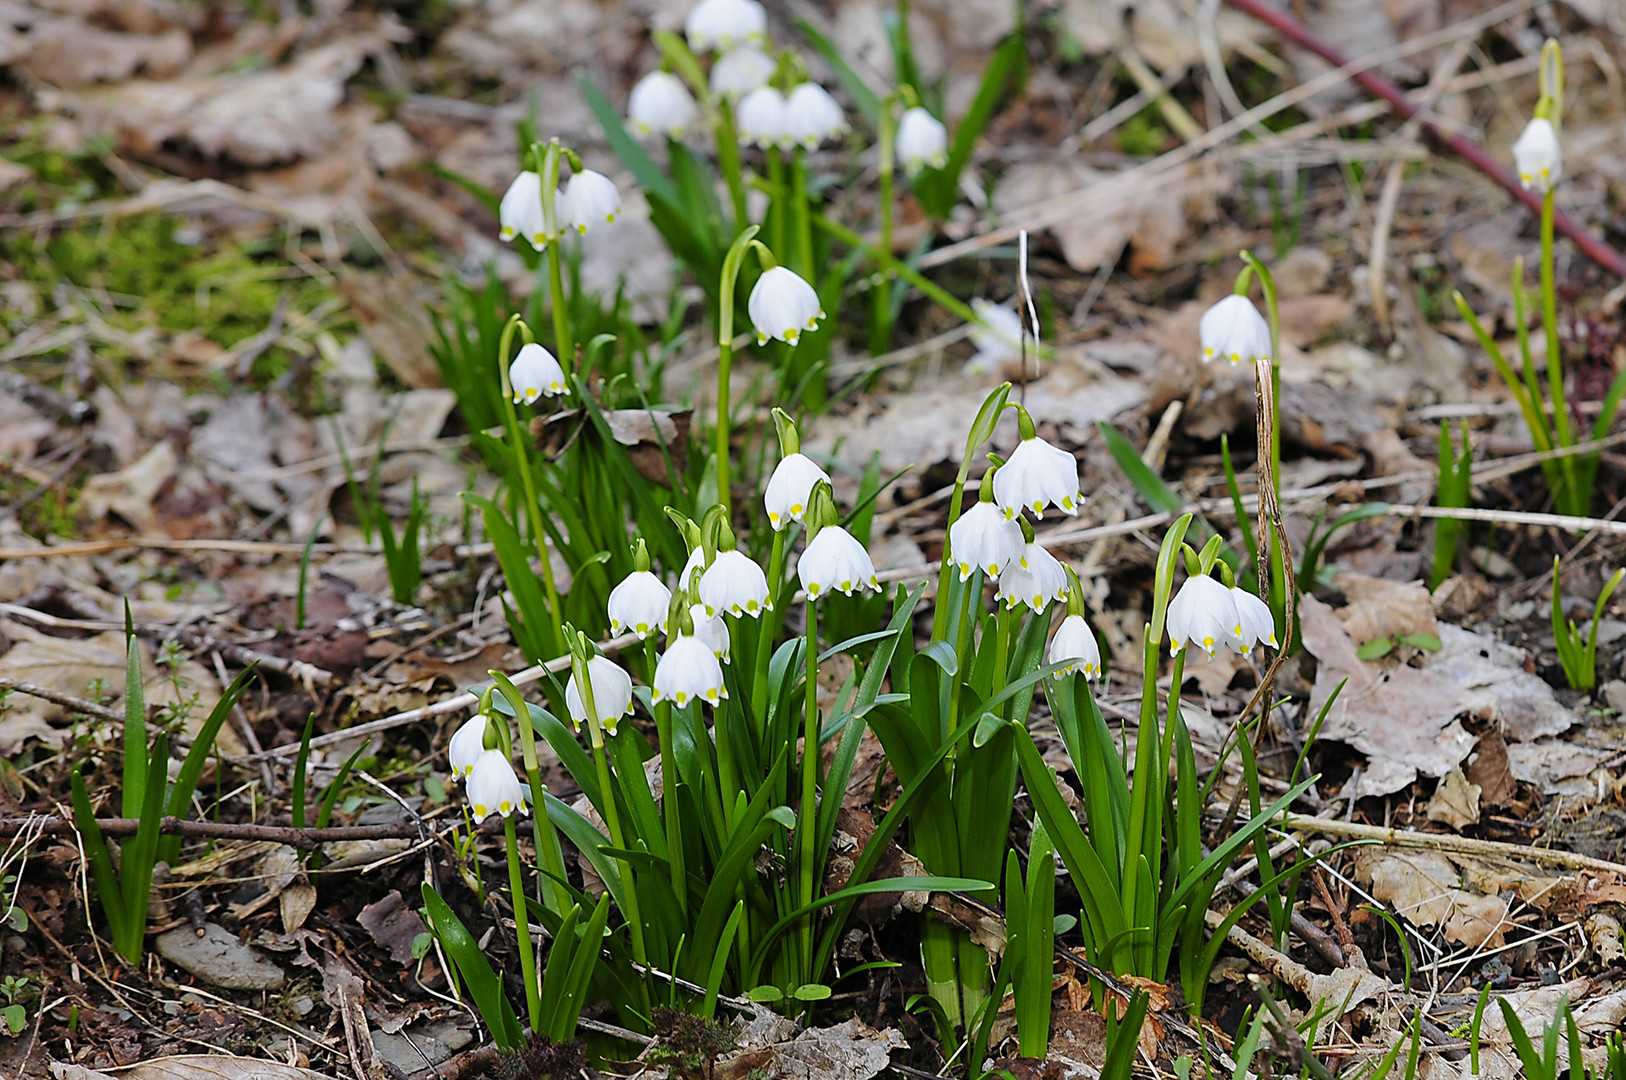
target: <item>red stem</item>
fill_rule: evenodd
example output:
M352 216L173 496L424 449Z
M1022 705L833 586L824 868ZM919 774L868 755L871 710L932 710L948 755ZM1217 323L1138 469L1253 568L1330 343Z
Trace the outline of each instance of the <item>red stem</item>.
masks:
M1406 119L1416 117L1428 133L1458 156L1472 164L1536 213L1541 211L1541 196L1522 188L1514 174L1476 143L1462 136L1439 128L1424 115L1422 108L1400 88L1370 70L1358 70L1350 76L1368 92L1383 99ZM1350 59L1316 37L1305 27L1287 15L1267 7L1259 0L1228 0L1229 4L1266 24L1294 43L1315 53L1337 68L1350 64ZM1555 227L1569 238L1597 265L1626 280L1626 258L1560 210L1555 213Z

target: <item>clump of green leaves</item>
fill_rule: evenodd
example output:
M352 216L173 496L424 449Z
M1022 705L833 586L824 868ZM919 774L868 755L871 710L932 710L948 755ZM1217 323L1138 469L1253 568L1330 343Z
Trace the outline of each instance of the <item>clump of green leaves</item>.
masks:
M1439 441L1436 504L1443 508L1465 508L1471 504L1472 452L1467 425L1465 420L1461 428L1461 449L1456 451L1447 424L1441 423ZM1435 554L1429 582L1430 591L1436 590L1450 575L1455 564L1463 522L1454 518L1440 518L1435 525Z
M1596 655L1599 629L1603 610L1613 593L1626 575L1626 569L1617 570L1604 586L1595 603L1590 631L1583 637L1574 621L1566 619L1562 610L1561 591L1560 558L1555 555L1553 564L1551 602L1552 626L1560 662L1570 687L1576 690L1591 690L1596 684Z
M717 1060L736 1046L735 1030L730 1025L663 1006L656 1006L652 1015L656 1041L644 1057L650 1065L668 1066L679 1080L708 1080L714 1074Z
M1442 642L1436 635L1425 633L1407 633L1381 637L1363 643L1357 650L1356 656L1363 661L1374 661L1389 655L1398 648L1409 648L1424 652L1439 652L1442 647Z

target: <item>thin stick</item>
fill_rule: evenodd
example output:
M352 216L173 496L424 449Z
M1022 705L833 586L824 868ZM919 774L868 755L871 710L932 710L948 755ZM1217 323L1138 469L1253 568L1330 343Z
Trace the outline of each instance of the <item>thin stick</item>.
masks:
M417 839L420 835L419 826L411 821L369 825L295 828L291 827L242 823L222 823L165 817L160 822L160 834L197 838L252 840L284 844L313 851L326 842L375 839ZM12 836L29 829L38 829L38 835L68 835L76 832L74 821L65 818L36 816L27 818L0 818L0 836ZM104 836L123 837L136 835L141 820L133 818L101 818L96 821Z
M1321 833L1326 835L1379 841L1387 845L1524 860L1569 868L1616 874L1626 877L1626 865L1567 851L1443 834L1426 833L1309 816L1289 816L1281 827L1288 830Z
M1381 98L1405 119L1419 118L1424 129L1446 147L1484 173L1535 213L1542 213L1543 196L1523 188L1515 174L1476 143L1458 134L1446 131L1415 101L1397 86L1369 69L1350 71L1351 78L1370 93ZM1277 11L1256 0L1227 0L1232 6L1253 16L1296 44L1315 53L1340 70L1350 66L1350 60L1285 13ZM1559 211L1553 214L1553 222L1593 262L1621 278L1626 278L1626 259L1564 213Z

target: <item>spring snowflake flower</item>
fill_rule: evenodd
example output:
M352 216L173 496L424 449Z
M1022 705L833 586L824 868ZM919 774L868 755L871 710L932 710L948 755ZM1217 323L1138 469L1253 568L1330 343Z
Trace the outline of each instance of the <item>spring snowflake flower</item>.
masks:
M448 748L448 758L453 781L465 779L472 773L474 765L485 749L483 743L487 725L487 717L477 714L459 727L450 740Z
M1188 579L1170 603L1167 612L1167 626L1171 641L1171 655L1176 655L1189 643L1203 650L1212 658L1221 645L1239 648L1243 632L1242 620L1233 592L1211 576L1201 574Z
M1240 631L1237 640L1233 645L1239 652L1246 653L1255 643L1262 642L1272 647L1278 647L1275 630L1274 617L1269 607L1259 596L1239 587L1233 587L1230 591L1239 616Z
M735 112L736 125L741 141L765 150L788 144L786 130L786 99L778 89L768 85L761 85L747 93L740 99Z
M532 404L541 396L553 397L565 393L565 375L557 360L546 348L536 343L524 344L509 368L509 379L515 404Z
M1056 673L1058 677L1081 671L1086 680L1093 680L1101 674L1101 662L1098 641L1082 615L1068 615L1062 622L1050 644L1046 662L1053 664L1063 661L1071 662Z
M724 664L731 663L731 641L727 625L721 615L708 615L703 604L693 604L690 609L690 615L693 627L693 637L709 647L718 661Z
M709 77L711 92L719 97L731 100L739 100L768 84L776 69L775 60L759 49L750 45L736 46L717 59L712 66Z
M867 588L879 593L880 587L872 560L864 546L843 527L831 525L820 529L804 550L798 564L798 576L810 599L817 599L835 589L850 597L854 590Z
M818 482L831 483L830 477L822 468L806 456L798 452L785 456L774 469L764 490L764 501L770 524L775 531L781 531L788 527L791 521L802 522L812 491Z
M786 95L784 113L784 138L791 144L799 144L809 150L814 149L823 141L840 136L849 129L840 106L830 94L816 83L805 82L796 86Z
M757 0L702 0L689 12L684 29L691 49L700 52L712 49L726 53L745 43L760 45L766 41L766 10Z
M646 75L635 85L629 98L628 119L635 132L640 135L660 134L678 138L693 123L698 113L697 106L681 78L671 73L657 70Z
M1521 184L1526 189L1545 195L1562 178L1562 154L1554 127L1548 119L1538 117L1531 119L1511 149Z
M768 583L763 569L739 550L718 551L712 565L704 571L699 584L699 596L706 615L713 617L724 611L737 616L755 617L770 608Z
M602 656L593 656L587 662L593 697L593 703L601 728L612 737L617 730L619 719L631 712L633 697L631 676L612 660ZM565 688L566 707L574 729L579 732L581 725L588 721L588 713L573 669Z
M1020 524L1006 516L995 503L979 501L949 528L949 550L961 582L967 581L974 569L982 569L989 580L996 580L1004 568L1023 553L1024 539Z
M748 312L757 332L759 346L765 345L770 338L776 338L794 346L803 332L817 330L818 320L825 317L818 295L811 285L794 272L782 266L777 266L763 272L751 292L748 301Z
M1231 294L1213 305L1200 317L1199 332L1204 363L1223 357L1234 363L1252 363L1257 359L1271 362L1271 338L1269 325L1246 296Z
M680 635L672 639L657 665L653 681L653 699L655 703L669 700L681 708L693 701L705 700L715 707L727 695L720 663L709 645L692 636Z
M965 363L963 370L966 375L985 375L996 371L1004 364L1021 356L1022 320L1016 311L983 298L978 297L971 300L971 307L980 321L970 325L969 337L979 351Z
M1065 599L1068 586L1066 571L1057 559L1036 542L1028 542L1023 547L1018 557L1003 569L995 597L1003 600L1009 609L1025 602L1035 614L1041 613L1051 601Z
M632 572L617 585L608 598L607 607L612 633L619 634L631 631L642 641L656 630L667 632L671 592L659 578L648 570Z
M613 223L621 208L621 198L615 183L603 174L592 170L584 170L570 177L561 198L559 208L565 227L575 227L580 234L585 234L591 225L602 222Z
M1071 454L1036 436L1023 439L1007 461L994 473L993 492L995 501L1004 511L1007 519L1014 519L1025 508L1041 518L1046 507L1053 504L1067 515L1076 515L1083 499L1079 483L1077 462Z
M520 172L505 193L499 205L499 238L505 242L511 241L517 236L522 236L538 249L544 247L547 240L541 200L541 179L538 173L528 170Z
M925 167L942 168L946 165L948 136L946 127L925 108L915 107L905 111L897 128L895 146L896 155L910 175L915 175Z
M524 790L507 756L500 750L491 749L482 751L473 768L467 782L467 794L476 823L483 822L493 811L506 818L517 810L529 814Z

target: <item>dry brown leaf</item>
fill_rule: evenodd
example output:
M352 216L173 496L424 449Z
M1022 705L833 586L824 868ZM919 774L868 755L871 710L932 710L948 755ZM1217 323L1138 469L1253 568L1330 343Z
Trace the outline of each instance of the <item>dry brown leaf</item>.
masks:
M110 693L122 694L125 674L125 651L122 633L109 631L87 639L69 640L50 637L16 623L0 623L0 630L15 643L0 659L0 675L36 684L68 695L84 696L91 684L99 681ZM60 746L68 730L52 726L64 713L63 707L40 698L14 693L9 697L6 710L0 716L0 756L13 755L26 739L35 738L48 746Z
M1345 572L1335 579L1335 584L1348 598L1349 604L1337 613L1350 637L1358 644L1381 638L1413 634L1438 635L1438 628L1430 594L1421 582L1398 582Z
M115 472L92 476L85 484L81 492L82 506L92 520L113 514L145 533L156 529L159 521L152 505L162 486L175 474L180 460L168 440L160 440L132 466Z
M376 943L387 950L394 961L404 966L413 963L413 942L426 928L418 912L407 906L400 892L392 889L381 898L363 908L357 917L357 922L366 930Z
M760 1068L767 1076L813 1080L867 1080L889 1067L891 1050L909 1047L902 1034L893 1027L878 1031L855 1017L833 1027L800 1029L794 1022L765 1010L746 1024L737 1037L735 1053L718 1061L712 1075L718 1080L743 1080Z
M1505 930L1514 926L1507 917L1510 903L1499 896L1488 896L1461 888L1462 874L1449 858L1439 852L1383 849L1363 849L1356 859L1356 873L1364 880L1370 880L1373 896L1392 905L1401 915L1424 926L1442 925L1448 940L1473 947L1502 945Z
M1480 787L1469 782L1461 767L1451 770L1441 782L1427 805L1426 815L1429 820L1444 823L1459 831L1465 825L1477 824L1480 819Z
M110 89L73 95L66 100L89 134L112 136L122 145L144 154L156 153L166 142L184 141L209 157L229 157L244 164L262 166L300 158L316 158L333 146L341 130L333 113L343 99L345 83L359 69L366 56L383 45L379 35L362 32L313 48L288 65L275 69L232 73L216 77L185 77L168 81L132 81Z
M53 1062L50 1069L55 1080L332 1080L327 1075L272 1060L221 1055L176 1055L147 1060L128 1066L113 1068L104 1072L89 1069L77 1064Z
M85 86L99 82L118 83L143 69L150 78L166 80L181 70L192 57L192 37L180 28L154 34L111 32L89 24L76 17L48 19L33 26L27 39L28 47L16 65L31 77L55 86L68 87Z
M1456 683L1428 671L1403 665L1389 668L1360 660L1356 655L1357 643L1330 607L1307 595L1300 606L1304 646L1320 661L1310 703L1312 715L1326 704L1341 681L1348 680L1329 711L1320 737L1349 743L1370 759L1358 785L1361 796L1390 794L1410 784L1420 774L1439 777L1459 765L1475 742L1456 720L1462 693Z
M1490 637L1443 623L1438 630L1443 649L1428 660L1428 668L1458 683L1465 691L1464 709L1487 721L1497 722L1508 741L1525 742L1564 732L1580 721L1576 714L1558 702L1550 685L1540 677L1525 670L1526 652Z

